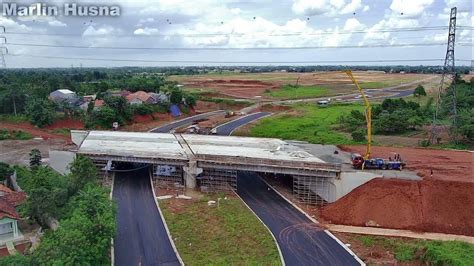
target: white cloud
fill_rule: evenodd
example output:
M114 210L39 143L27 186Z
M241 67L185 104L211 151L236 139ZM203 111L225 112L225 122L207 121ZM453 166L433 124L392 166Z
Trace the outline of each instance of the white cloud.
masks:
M390 9L394 12L398 13L399 14L403 14L404 17L409 18L417 18L421 16L424 12L426 8L427 8L432 4L434 0L393 0L390 6Z
M334 6L335 7L340 9L344 7L345 3L345 1L343 0L330 0L330 4Z
M348 18L350 19L347 19L344 26L344 30L349 31L359 30L363 30L365 27L365 25L361 24L357 19L353 18Z
M419 21L415 19L404 19L392 17L388 17L390 18L383 19L368 29L368 32L364 35L363 39L363 43L369 43L373 40L389 40L391 36L391 32L379 32L384 29L401 28L408 28L415 27L419 26Z
M325 15L333 16L341 14L347 14L352 13L362 8L362 4L361 0L349 0L347 3L346 0L293 0L292 8L293 12L299 15L303 15L310 16L326 14Z
M351 2L346 5L345 6L340 12L341 14L345 14L352 13L361 8L362 7L361 0L352 0Z
M138 23L141 24L147 23L151 23L155 22L155 19L153 18L141 18Z
M86 30L84 31L82 35L85 36L96 36L105 35L116 34L120 34L123 32L119 29L117 29L111 26L106 25L98 28L96 29L94 26L90 25L92 26L88 26Z
M448 8L455 7L457 7L458 11L467 12L472 12L472 10L473 4L471 0L445 0L445 3Z
M293 3L292 8L293 12L297 14L310 16L323 14L329 11L329 6L326 0L295 0Z
M67 24L66 24L62 22L57 20L52 20L54 21L49 21L48 24L49 25L53 27L67 27Z
M362 11L365 12L369 11L370 10L370 6L368 5L364 6L364 7Z
M160 31L159 30L155 28L150 28L146 27L144 28L140 28L135 30L134 33L136 35L151 35L156 34Z
M16 31L27 32L32 31L32 28L23 24L21 24L17 22L12 19L0 16L0 25L4 26L8 31Z

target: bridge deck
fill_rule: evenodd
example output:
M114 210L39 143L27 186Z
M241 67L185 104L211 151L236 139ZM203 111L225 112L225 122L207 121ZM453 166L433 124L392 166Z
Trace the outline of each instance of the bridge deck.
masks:
M295 174L314 175L328 177L333 177L340 172L340 164L327 163L302 149L279 139L263 138L238 137L207 135L192 135L186 134L178 135L166 133L152 133L105 131L90 131L80 145L78 152L96 159L139 162L161 164L185 165L191 159L206 167L222 167L243 170L270 171L274 169L292 169L288 174Z

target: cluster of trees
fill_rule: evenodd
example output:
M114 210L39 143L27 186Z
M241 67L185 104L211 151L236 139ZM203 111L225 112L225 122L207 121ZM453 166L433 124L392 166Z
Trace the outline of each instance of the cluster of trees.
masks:
M88 108L88 112L85 117L86 127L90 128L98 126L102 128L111 128L113 123L116 122L121 125L131 122L134 114L144 115L156 112L167 112L170 104L182 104L187 107L194 107L196 104L196 99L194 95L184 92L175 85L167 86L163 89L169 96L169 102L156 105L143 104L135 105L130 105L124 97L110 96L104 98L104 105L99 109L95 110L92 108Z
M133 114L147 114L168 109L168 102L159 107L146 106L130 107L124 99L109 96L109 90L128 90L134 92L140 90L148 92L163 92L169 95L170 103L181 104L185 99L185 106L195 106L196 98L192 95L182 91L175 82L166 81L165 76L157 73L141 73L123 68L118 69L94 70L96 69L84 70L57 69L51 70L14 70L0 71L0 114L15 115L26 115L31 123L39 127L44 127L53 123L59 116L57 111L62 109L62 116L85 120L86 124L92 126L111 127L113 121L122 124L130 121ZM83 95L96 94L98 99L106 100L106 105L99 111L93 111L94 105L90 105L86 114L76 106L70 106L66 103L62 104L56 104L48 99L49 94L56 89L69 89L76 92L79 96Z
M13 174L13 170L8 163L0 162L0 182L4 182L6 178L12 175Z
M86 118L86 127L91 128L97 126L104 128L111 128L113 123L116 122L123 125L127 122L131 121L133 114L132 109L126 99L122 97L107 97L104 101L104 105L98 110L92 110Z
M457 116L457 125L455 129L460 136L463 137L465 142L474 143L474 77L468 82L458 78L456 80L456 94ZM441 95L441 103L442 103L440 111L442 117L449 118L453 115L452 112L452 86L445 93Z
M426 105L422 106L418 103L401 99L385 99L381 104L372 106L372 123L373 133L378 134L392 134L401 133L415 129L430 121L432 114L432 99ZM342 129L351 133L355 141L363 141L366 134L366 122L365 115L362 111L354 110L349 113L350 114L340 116L338 121Z
M434 109L433 98L429 98L427 102L422 106L418 103L401 99L387 99L378 105L374 105L372 110L373 132L377 134L396 134L414 130L424 125L430 125L432 122ZM469 82L456 78L457 126L451 130L455 130L461 141L465 143L474 143L474 99L473 78ZM352 133L354 140L361 141L366 134L366 125L364 112L355 110L348 114L340 116L338 120L341 129ZM441 95L441 103L438 117L440 122L448 125L451 123L453 114L452 103L452 93L453 85L446 92ZM419 97L426 95L425 90L421 87L417 87L414 92L414 96Z
M0 260L0 265L104 265L109 264L110 239L114 236L116 228L115 221L115 206L109 198L109 192L99 185L97 171L91 160L86 157L78 156L70 167L71 174L63 176L58 174L50 168L42 166L36 166L30 169L20 167L16 167L19 185L28 193L27 202L21 206L20 211L23 217L28 217L46 228L52 219L59 219L59 227L55 230L47 230L41 240L40 244L33 253L26 256L18 255L7 257Z

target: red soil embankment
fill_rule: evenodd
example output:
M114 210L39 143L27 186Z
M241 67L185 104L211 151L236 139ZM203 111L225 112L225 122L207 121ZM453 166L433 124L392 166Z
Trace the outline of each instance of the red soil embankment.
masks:
M155 120L163 120L167 121L171 119L172 119L170 114L166 113L155 112L155 113L144 115L134 115L133 118L133 123L146 123Z
M361 226L365 226L369 221L385 228L406 229L418 231L435 232L474 236L474 182L456 182L440 180L426 180L418 181L376 178L357 188L347 195L335 202L322 208L320 213L321 217L331 223Z
M390 155L393 159L393 152L399 153L402 159L407 163L406 168L415 171L425 179L448 180L453 181L474 182L474 153L465 151L438 150L422 148L396 147L390 147L372 146L372 158L379 157L388 158ZM346 151L355 152L362 154L365 152L365 145L344 145L340 148ZM431 171L433 171L433 175L431 178Z
M63 119L55 121L52 125L45 127L46 129L50 130L63 128L72 129L84 129L84 124L83 122L79 120L76 120L69 118L65 119Z
M16 123L4 122L0 122L0 128L5 128L9 130L21 130L27 132L31 134L35 137L40 137L44 139L61 139L70 142L70 137L65 136L60 134L49 133L49 132L43 129L40 129L26 122Z

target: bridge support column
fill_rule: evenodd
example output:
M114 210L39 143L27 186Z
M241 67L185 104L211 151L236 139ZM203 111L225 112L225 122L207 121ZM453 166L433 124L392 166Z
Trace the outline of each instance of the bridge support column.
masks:
M196 177L203 172L203 169L198 167L197 166L197 161L190 161L188 166L184 166L183 169L184 173L184 177L186 188L194 189L196 186Z

